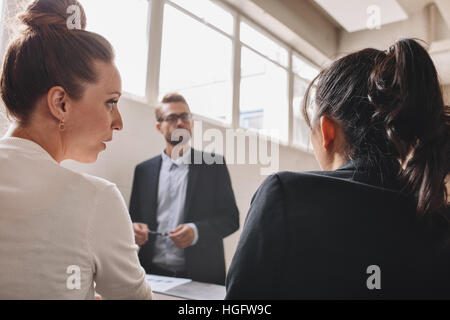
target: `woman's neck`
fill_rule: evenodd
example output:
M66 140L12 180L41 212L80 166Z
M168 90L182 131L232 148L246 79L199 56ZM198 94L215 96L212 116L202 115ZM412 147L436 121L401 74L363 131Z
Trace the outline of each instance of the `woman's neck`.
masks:
M14 122L11 126L5 136L6 137L13 137L20 138L32 141L41 146L44 150L48 152L53 159L59 163L64 160L64 154L60 137L57 134L57 136L49 134L49 131L39 129L31 125L29 126L24 126Z

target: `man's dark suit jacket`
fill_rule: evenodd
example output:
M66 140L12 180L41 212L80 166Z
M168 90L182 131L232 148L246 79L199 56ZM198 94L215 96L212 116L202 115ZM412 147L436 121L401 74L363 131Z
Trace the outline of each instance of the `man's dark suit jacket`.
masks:
M191 149L191 163L189 167L187 191L185 202L184 217L183 221L187 223L191 222L196 224L199 236L198 243L185 249L186 266L188 277L196 281L220 284L224 285L225 277L225 264L223 238L231 234L239 228L239 213L237 208L229 174L226 166L225 161L207 165L203 160L203 152ZM150 230L157 230L157 208L158 188L162 157L160 155L138 165L135 169L133 187L130 203L130 213L132 222L139 222L148 224ZM151 273L155 238L149 235L149 241L140 248L139 255L140 261L147 273ZM194 159L202 159L202 164L194 164ZM216 155L216 159L222 158Z
M383 299L402 298L450 298L450 272L449 255L420 226L415 216L414 201L396 191L399 187L394 174L383 174L383 179L378 171L362 168L356 161L347 163L336 171L303 173L283 172L270 176L260 187L254 196L237 249L226 279L227 299L276 299L379 298ZM367 272L367 268L372 265L380 266L381 290L368 290L367 281L374 271ZM449 230L444 224L443 230Z

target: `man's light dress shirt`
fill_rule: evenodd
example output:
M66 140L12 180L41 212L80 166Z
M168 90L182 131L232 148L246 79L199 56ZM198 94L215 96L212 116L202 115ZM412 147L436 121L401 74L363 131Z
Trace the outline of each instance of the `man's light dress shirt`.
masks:
M159 178L158 192L157 213L158 232L165 233L174 230L178 225L183 224L184 216L185 201L187 189L189 168L191 153L190 148L180 158L173 160L162 151L162 160ZM163 236L157 236L155 243L155 254L152 262L162 268L178 271L185 271L185 262L184 249L178 249L170 238ZM192 245L198 241L198 231L194 223L190 223L186 223L193 228L195 236Z

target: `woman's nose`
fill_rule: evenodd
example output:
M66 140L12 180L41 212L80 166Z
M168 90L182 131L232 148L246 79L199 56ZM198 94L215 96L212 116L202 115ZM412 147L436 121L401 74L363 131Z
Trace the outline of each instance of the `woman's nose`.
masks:
M112 129L115 130L122 130L123 128L123 123L121 115L119 111L116 111L115 114L114 119L112 123Z

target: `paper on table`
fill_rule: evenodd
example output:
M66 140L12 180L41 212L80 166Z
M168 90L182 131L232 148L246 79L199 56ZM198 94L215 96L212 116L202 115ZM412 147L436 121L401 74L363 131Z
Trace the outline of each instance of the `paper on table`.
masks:
M171 289L164 292L168 295L172 295L178 297L191 300L223 300L226 294L226 290L224 286L214 284L206 283L202 283L193 281L191 282Z
M190 279L180 278L168 277L150 274L146 274L146 281L150 284L152 291L156 292L160 292L163 293L173 288L178 286L193 281Z

